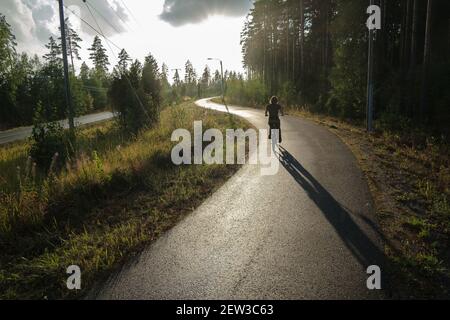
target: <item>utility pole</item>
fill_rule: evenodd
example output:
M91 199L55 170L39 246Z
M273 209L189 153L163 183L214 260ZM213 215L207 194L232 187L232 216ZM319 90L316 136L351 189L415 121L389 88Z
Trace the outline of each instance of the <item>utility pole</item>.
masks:
M374 28L369 28L369 38L368 61L368 70L367 93L367 107L366 105L367 113L367 131L372 133L373 129L373 120L374 104L373 100L374 96L373 71L374 57ZM371 7L374 3L374 0L370 0Z
M74 113L71 96L69 74L69 69L67 53L66 33L64 13L64 5L63 0L58 0L59 6L60 23L61 35L62 46L63 60L64 73L65 87L65 92L66 104L68 112L69 128L71 138L75 138L75 134L74 127L75 129L74 120Z

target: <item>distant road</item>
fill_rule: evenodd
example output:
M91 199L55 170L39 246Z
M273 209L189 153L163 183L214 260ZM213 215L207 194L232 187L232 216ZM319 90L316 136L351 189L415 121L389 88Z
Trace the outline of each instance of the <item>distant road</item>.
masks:
M1 145L16 141L23 140L31 136L32 130L32 126L28 127L22 127L9 130L5 131L0 131L0 145ZM93 114L82 116L75 118L75 124L77 127L102 121L114 118L114 114L110 112L103 112L101 113ZM64 128L69 128L68 120L61 120L60 123Z

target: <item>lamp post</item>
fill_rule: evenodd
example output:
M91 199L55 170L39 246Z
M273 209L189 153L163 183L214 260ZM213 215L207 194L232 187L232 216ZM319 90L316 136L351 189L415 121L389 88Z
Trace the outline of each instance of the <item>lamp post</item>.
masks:
M224 82L223 64L222 60L217 58L208 58L209 61L215 60L220 62L221 70L221 87L222 97L222 101L225 102Z

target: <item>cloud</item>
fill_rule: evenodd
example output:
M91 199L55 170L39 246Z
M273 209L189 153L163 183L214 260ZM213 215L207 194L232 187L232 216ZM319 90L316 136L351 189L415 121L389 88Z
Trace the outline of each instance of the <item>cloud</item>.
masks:
M165 0L163 11L160 16L162 20L167 22L174 26L180 26L191 23L198 23L208 19L209 16L214 15L220 15L240 17L246 14L252 6L253 2L252 0Z
M110 36L121 33L126 32L127 28L125 23L130 20L125 9L119 1L115 0L107 1L109 0L91 0L87 1L87 5L85 4L80 5L81 0L65 0L66 6L73 8L77 8L76 13L98 31L103 32L105 36ZM81 23L81 29L86 33L92 35L97 35L96 31L84 23ZM73 19L78 19L69 12L68 15Z
M6 16L8 23L12 26L13 32L19 41L29 42L30 41L34 41L32 35L36 33L37 27L33 17L33 12L29 5L31 1L11 0L2 1L2 6L0 12L1 13ZM43 24L42 26L44 29L45 27Z
M59 32L58 28L59 24L58 3L54 0L1 0L1 4L0 13L6 16L7 21L10 24L19 44L19 48L23 47L32 50L47 42L50 36L59 37ZM118 0L88 0L89 8L84 4L79 0L65 0L65 5L67 6L90 24L97 29L101 29L106 36L110 36L127 31L125 22L129 20L125 9ZM80 26L81 32L91 35L97 34L92 29L82 22L69 11L65 9L66 13L66 17L69 17L71 24ZM97 22L93 19L89 9L90 9Z

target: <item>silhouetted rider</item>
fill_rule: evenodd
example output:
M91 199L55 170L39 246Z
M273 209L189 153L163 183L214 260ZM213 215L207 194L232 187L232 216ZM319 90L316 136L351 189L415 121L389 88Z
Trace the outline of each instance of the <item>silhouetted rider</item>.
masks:
M271 136L272 130L278 129L279 131L279 143L283 142L282 141L281 128L279 115L285 116L284 115L283 108L278 103L278 98L274 95L270 100L270 104L266 107L265 116L269 116L269 127L270 125L269 139L271 139Z

